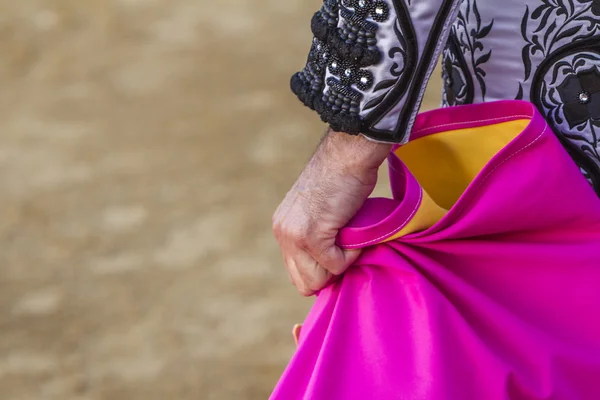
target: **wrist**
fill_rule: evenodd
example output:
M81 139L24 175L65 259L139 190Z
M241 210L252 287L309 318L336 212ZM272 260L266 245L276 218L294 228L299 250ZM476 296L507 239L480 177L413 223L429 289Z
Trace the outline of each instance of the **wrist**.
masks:
M379 167L387 157L391 151L392 145L388 143L382 143L371 141L361 135L351 135L344 133L329 130L325 135L319 147L317 153L338 165L346 171L355 174L359 174L380 168Z

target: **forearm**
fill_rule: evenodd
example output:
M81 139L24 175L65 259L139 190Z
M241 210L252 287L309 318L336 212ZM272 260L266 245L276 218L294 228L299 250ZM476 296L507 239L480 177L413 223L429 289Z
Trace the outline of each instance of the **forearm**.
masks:
M392 145L387 143L380 143L369 140L361 135L350 135L343 133L330 130L325 134L313 157L313 162L321 166L327 166L330 168L337 168L339 172L359 176L371 170L379 168L390 152Z

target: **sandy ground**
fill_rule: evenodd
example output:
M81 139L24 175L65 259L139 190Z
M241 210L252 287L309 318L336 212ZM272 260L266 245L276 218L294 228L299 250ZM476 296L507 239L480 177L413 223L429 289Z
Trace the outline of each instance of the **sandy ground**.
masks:
M270 228L270 216L308 157L324 129L317 117L300 106L287 89L290 74L303 65L310 39L308 21L320 2L293 0L0 0L0 400L48 400L266 399L293 352L291 326L303 318L312 301L298 296L288 282ZM439 84L436 79L427 107L437 105Z

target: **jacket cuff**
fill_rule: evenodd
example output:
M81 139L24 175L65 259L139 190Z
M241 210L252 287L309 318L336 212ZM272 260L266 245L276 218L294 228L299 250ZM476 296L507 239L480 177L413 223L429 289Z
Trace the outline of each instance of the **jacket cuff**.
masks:
M312 18L311 27L314 36L306 66L291 78L291 89L305 105L316 111L333 130L362 135L380 142L402 143L406 142L422 101L425 88L442 50L453 22L456 17L461 0L325 0L321 8Z

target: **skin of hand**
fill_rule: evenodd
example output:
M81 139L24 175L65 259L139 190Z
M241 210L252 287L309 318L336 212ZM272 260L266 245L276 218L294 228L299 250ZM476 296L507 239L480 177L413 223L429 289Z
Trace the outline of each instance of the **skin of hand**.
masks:
M329 131L325 136L295 183L275 212L273 218L273 231L281 250L290 279L302 295L311 296L327 286L346 270L360 256L360 250L344 250L336 245L336 237L340 229L345 226L361 207L375 187L379 168L391 150L391 145L372 142L361 136L355 136Z

